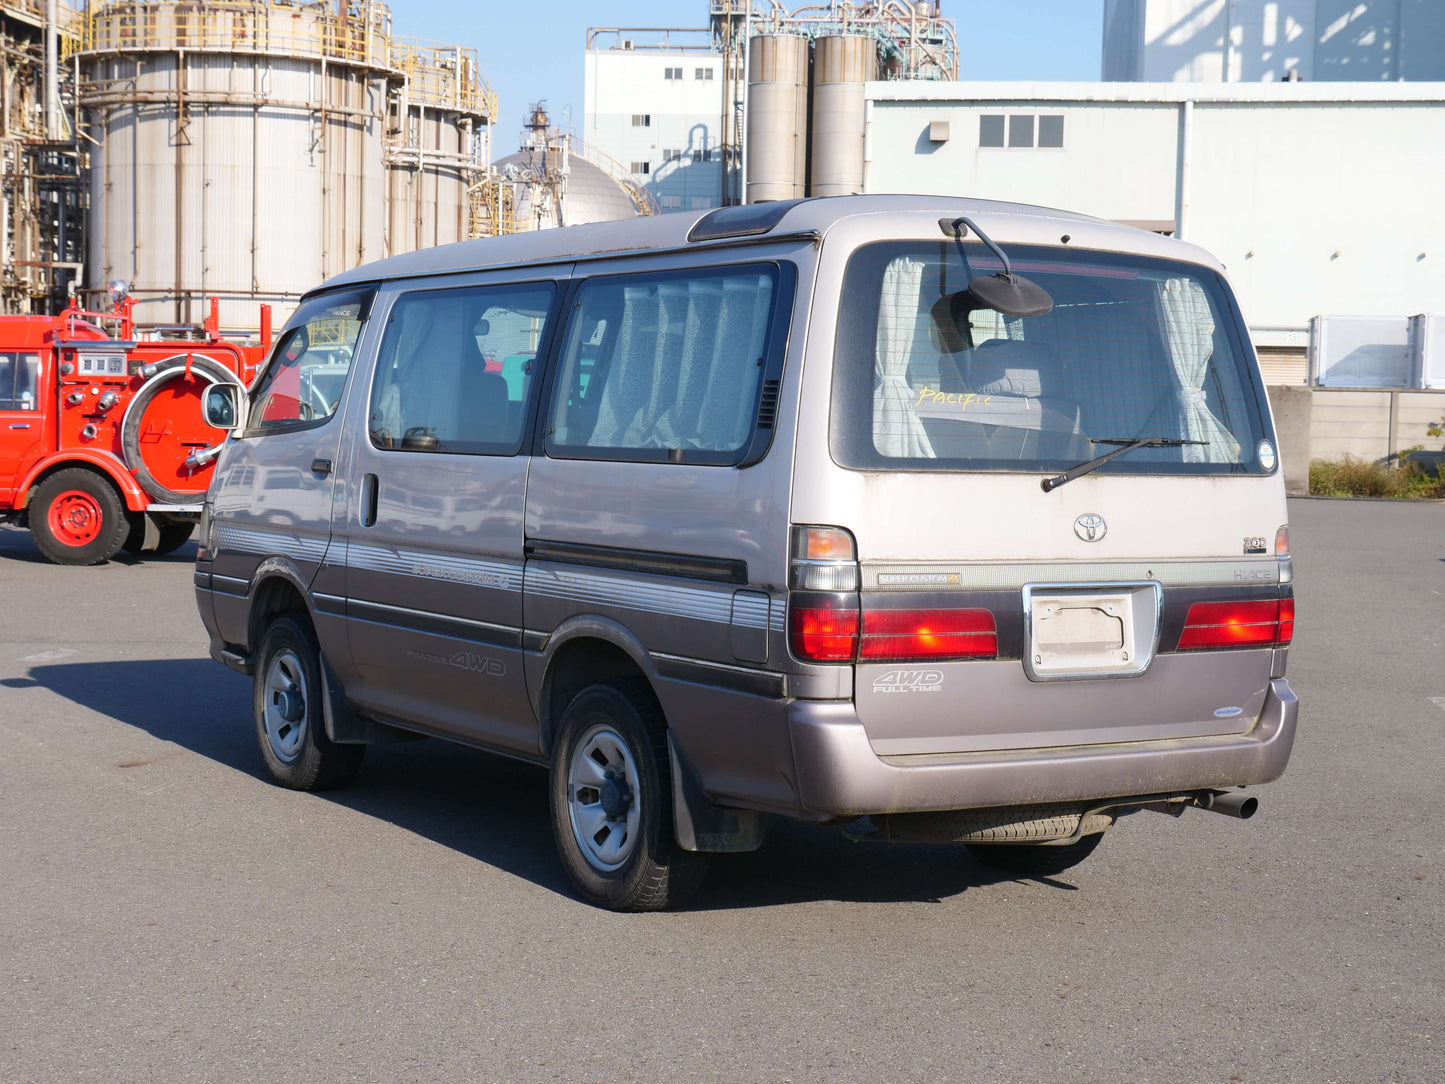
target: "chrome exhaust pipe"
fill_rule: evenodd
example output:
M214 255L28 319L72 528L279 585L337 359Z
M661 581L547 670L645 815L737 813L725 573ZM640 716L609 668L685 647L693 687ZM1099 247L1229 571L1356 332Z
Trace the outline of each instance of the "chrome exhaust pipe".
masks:
M1199 807L1213 812L1243 820L1251 819L1258 810L1259 802L1257 798L1239 791L1215 791L1209 793L1207 801L1199 801Z

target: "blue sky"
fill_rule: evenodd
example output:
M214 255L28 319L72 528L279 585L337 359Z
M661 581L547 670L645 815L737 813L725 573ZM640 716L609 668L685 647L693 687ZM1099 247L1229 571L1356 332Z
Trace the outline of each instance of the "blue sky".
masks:
M511 151L530 101L546 99L556 120L570 104L575 128L582 127L583 96L582 59L588 26L705 26L707 0L551 0L547 3L438 0L391 0L394 30L402 36L428 38L477 48L481 66L500 98L495 147L498 154ZM961 46L963 79L1013 80L1097 80L1099 76L1103 0L942 0L942 12L956 23Z

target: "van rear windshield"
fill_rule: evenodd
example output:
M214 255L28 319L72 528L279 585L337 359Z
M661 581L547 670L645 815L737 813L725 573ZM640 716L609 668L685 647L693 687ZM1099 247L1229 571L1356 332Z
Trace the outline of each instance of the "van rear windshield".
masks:
M1188 442L1176 446L1139 448L1100 467L1102 474L1268 474L1260 459L1260 440L1273 440L1259 382L1243 343L1237 310L1220 276L1201 266L1112 253L1019 246L1007 248L1014 270L1044 288L1054 300L1051 313L1018 319L978 306L966 288L971 279L1001 271L1001 262L980 244L879 242L855 251L846 270L838 322L830 440L833 456L842 466L860 469L1058 472L1142 436Z

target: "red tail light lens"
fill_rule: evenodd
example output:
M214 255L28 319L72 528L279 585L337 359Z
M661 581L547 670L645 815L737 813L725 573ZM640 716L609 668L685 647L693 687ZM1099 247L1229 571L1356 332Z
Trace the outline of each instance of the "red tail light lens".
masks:
M994 615L987 609L911 609L907 610L871 610L864 613L860 658L868 660L884 660L997 657L997 635Z
M1177 648L1183 650L1252 646L1287 645L1292 637L1294 614L1294 600L1288 599L1230 602L1214 602L1196 603L1191 606Z
M832 662L853 660L857 651L859 617L857 609L795 606L790 610L790 640L793 654L800 659Z

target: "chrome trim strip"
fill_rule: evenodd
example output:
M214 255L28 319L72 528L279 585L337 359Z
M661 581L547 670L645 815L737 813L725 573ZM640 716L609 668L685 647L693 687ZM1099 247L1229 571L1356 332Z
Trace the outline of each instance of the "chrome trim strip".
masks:
M348 598L345 607L346 618L391 627L419 631L430 634L498 646L520 648L522 640L521 629L447 615Z
M1252 560L1229 558L1177 560L990 562L865 563L862 568L864 590L915 590L922 586L937 590L966 589L1014 590L1030 583L1066 584L1156 582L1164 586L1201 586L1278 584L1280 575L1279 562L1273 556Z
M316 537L290 529L280 530L261 527L216 523L212 529L217 552L226 551L264 556L281 555L308 562L319 563L325 554L330 540L328 536Z
M785 675L776 672L751 669L719 663L709 662L651 651L649 655L657 667L659 675L666 678L774 699L784 698L787 694Z
M521 591L523 580L521 563L478 559L430 551L393 548L353 540L348 547L346 562L349 567L389 574L439 580L513 592Z
M624 578L579 571L572 567L545 566L530 562L525 569L525 592L530 595L560 599L565 601L623 608L729 624L732 616L733 590L731 585L717 589L686 587L658 580L629 577Z

